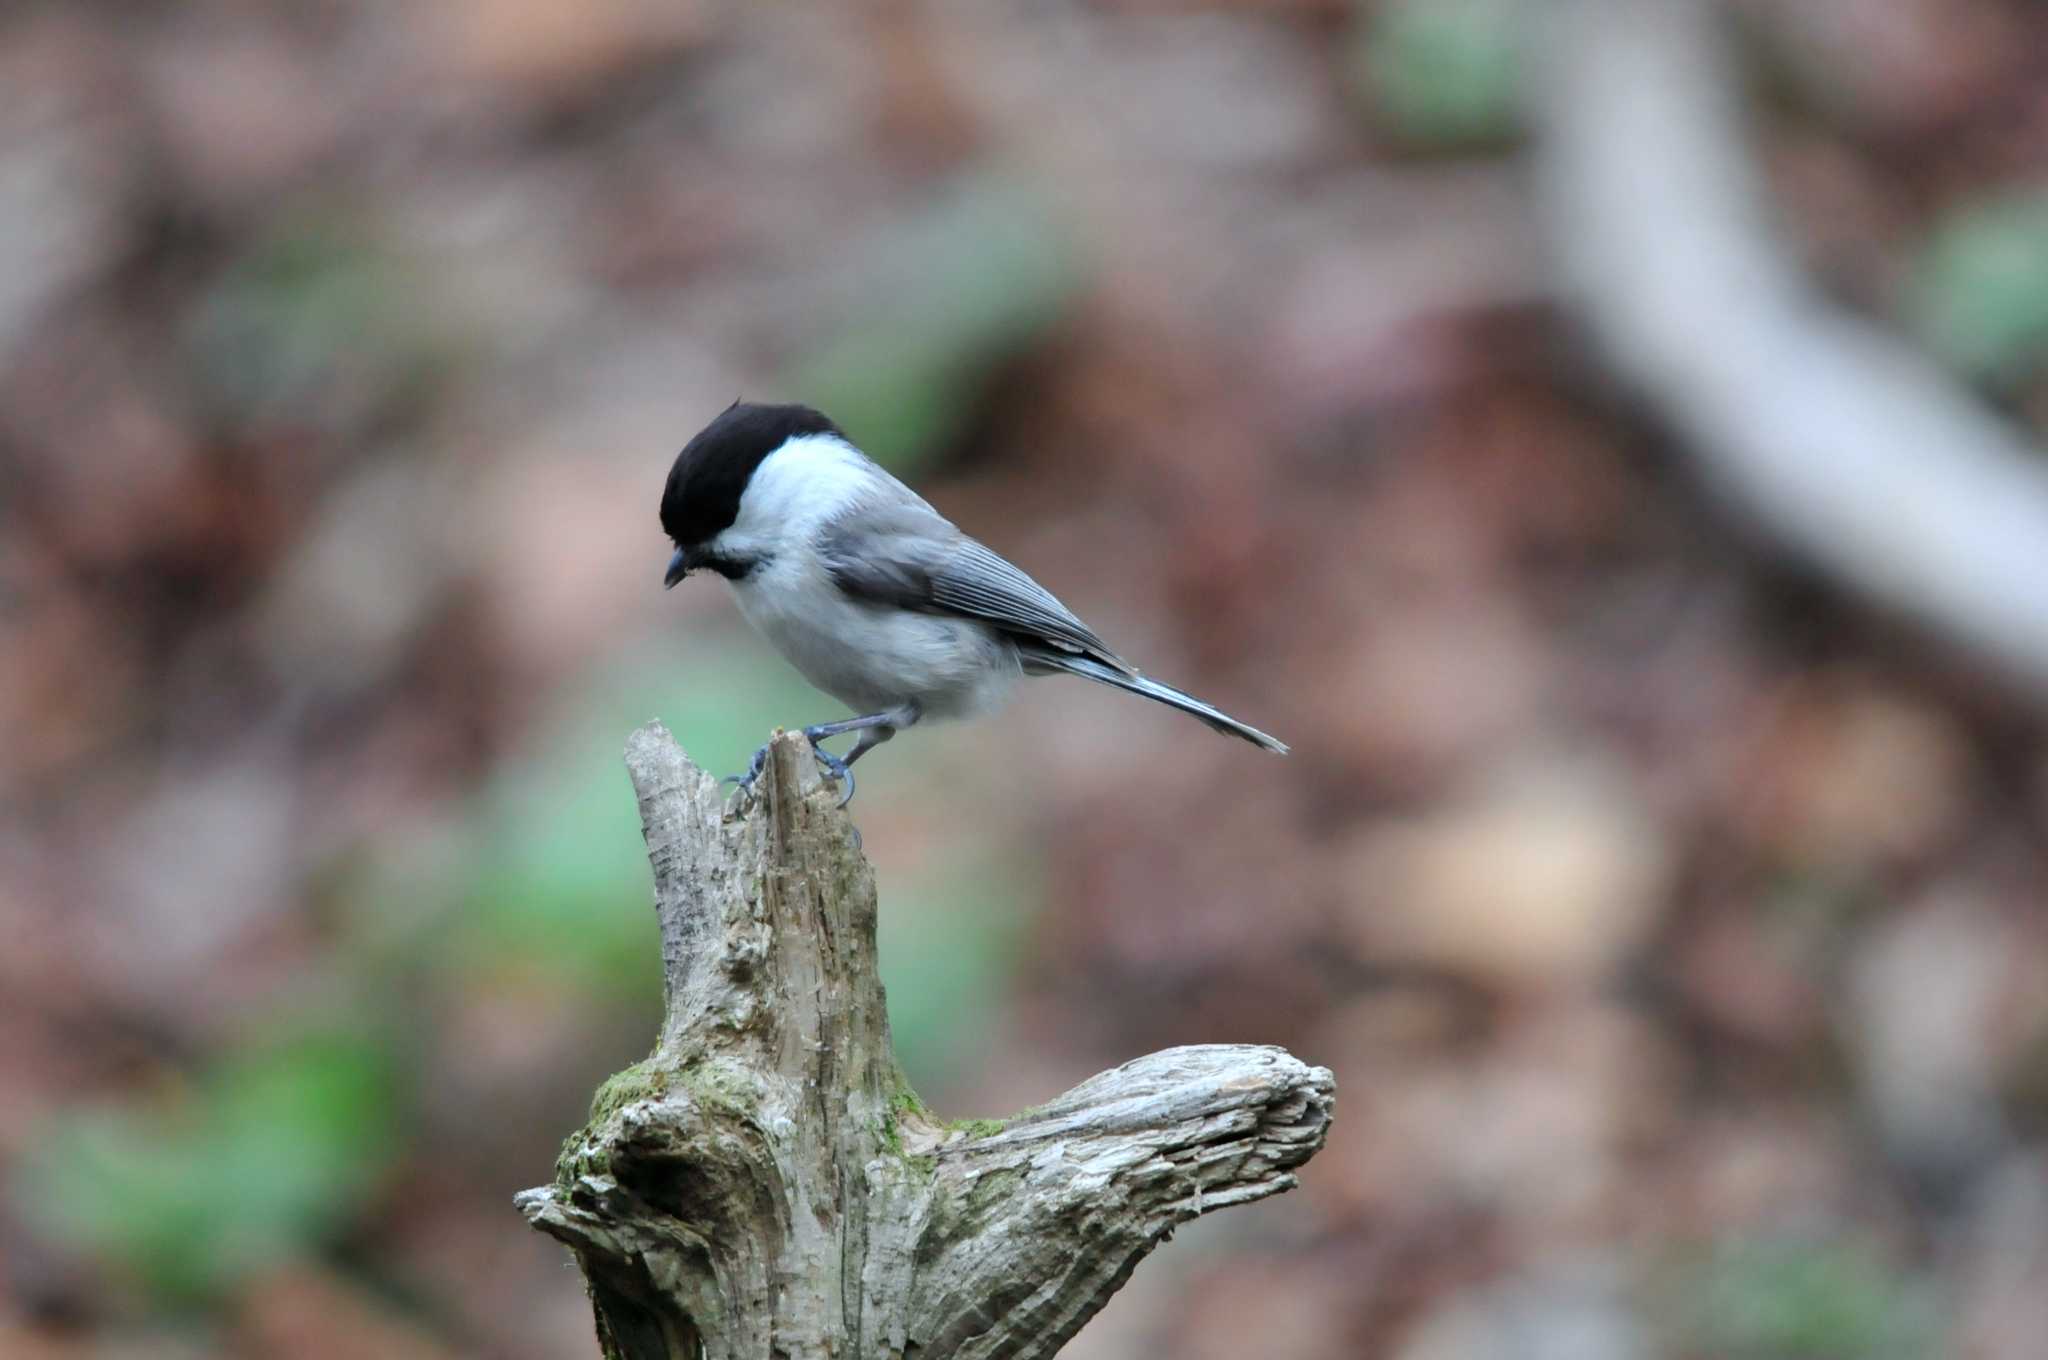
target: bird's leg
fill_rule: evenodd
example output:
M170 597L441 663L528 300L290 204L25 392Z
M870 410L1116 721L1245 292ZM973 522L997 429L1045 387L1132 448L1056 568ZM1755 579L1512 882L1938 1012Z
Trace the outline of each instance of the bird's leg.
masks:
M834 781L843 785L839 806L844 807L852 798L856 786L849 766L864 752L892 737L897 729L914 723L919 715L915 706L906 704L881 712L804 728L804 734L811 743L820 764ZM843 760L820 745L826 738L854 731L861 733L855 745Z
M859 759L865 752L889 740L896 734L897 728L892 725L883 725L863 730L856 742L845 757L845 763L849 766Z
M814 725L801 729L821 767L832 781L844 788L838 805L844 807L853 796L854 782L849 766L864 752L892 737L899 728L912 725L919 715L914 706L904 705L883 712ZM746 773L725 777L721 782L735 784L734 807L751 796L754 784L765 767L770 747L765 745L756 751ZM856 731L861 733L855 745L844 760L825 749L820 743L833 736Z
M735 784L735 790L728 804L728 812L745 804L752 796L753 785L763 771L771 748L765 744L754 753L747 770L743 773L723 777L719 782Z
M844 808L853 796L854 780L850 767L862 754L892 737L897 729L887 724L861 729L856 743L844 758L837 757L818 743L821 738L813 738L813 749L816 757L833 781L843 783L844 789L838 805Z

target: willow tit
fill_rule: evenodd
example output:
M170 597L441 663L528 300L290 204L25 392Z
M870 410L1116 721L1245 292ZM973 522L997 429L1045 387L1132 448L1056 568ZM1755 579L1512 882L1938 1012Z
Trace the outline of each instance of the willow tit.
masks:
M1062 673L1079 676L1161 702L1269 751L1286 753L1285 744L1192 696L1139 674L1054 596L1009 562L967 535L853 445L825 415L803 405L733 404L686 444L669 473L660 508L661 526L675 546L663 583L671 588L694 570L725 576L743 614L810 683L854 709L857 716L804 728L822 767L843 787L841 804L853 796L851 763L920 720L972 717L997 707L1020 676ZM828 737L859 733L843 760L819 744ZM732 777L746 789L763 768L764 747L746 775Z

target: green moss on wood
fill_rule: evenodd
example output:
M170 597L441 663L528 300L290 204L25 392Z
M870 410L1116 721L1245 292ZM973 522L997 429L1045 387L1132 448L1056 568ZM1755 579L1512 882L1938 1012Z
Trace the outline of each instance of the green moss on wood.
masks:
M890 1109L893 1114L901 1116L915 1116L929 1119L930 1111L898 1069L896 1088L890 1098Z
M754 1083L744 1071L728 1063L707 1060L677 1069L655 1055L612 1075L594 1093L587 1123L564 1140L556 1165L556 1183L566 1191L582 1176L610 1172L608 1127L629 1105L661 1100L681 1091L700 1107L750 1120L758 1104Z
M969 1139L988 1137L1002 1132L1007 1127L1007 1121L993 1118L972 1118L948 1121L945 1126L949 1131L963 1135Z
M709 1060L691 1064L674 1074L674 1081L685 1089L699 1106L751 1119L758 1108L759 1094L755 1080L741 1067L727 1061Z
M668 1093L671 1070L660 1065L655 1057L650 1057L613 1075L600 1085L593 1097L587 1124L588 1130L595 1130L627 1105L645 1099L658 1099Z

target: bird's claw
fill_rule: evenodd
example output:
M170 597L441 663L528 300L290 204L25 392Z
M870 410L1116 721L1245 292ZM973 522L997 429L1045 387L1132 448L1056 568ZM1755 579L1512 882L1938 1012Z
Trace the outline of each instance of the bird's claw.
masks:
M855 780L847 762L820 745L825 734L815 735L806 731L815 758L828 779L843 788L836 807L844 808L850 801L855 789ZM771 748L765 745L756 751L745 773L725 776L719 782L734 784L736 789L725 807L729 814L746 807L754 795L754 786L765 767Z
M726 804L726 813L730 815L748 806L754 795L754 786L764 768L771 748L765 744L756 751L745 773L724 776L719 782L723 784L729 783L735 785L734 793Z
M826 734L816 734L806 731L814 756L829 780L842 786L842 792L836 806L843 809L850 801L855 791L855 781L848 762L833 754L821 744Z

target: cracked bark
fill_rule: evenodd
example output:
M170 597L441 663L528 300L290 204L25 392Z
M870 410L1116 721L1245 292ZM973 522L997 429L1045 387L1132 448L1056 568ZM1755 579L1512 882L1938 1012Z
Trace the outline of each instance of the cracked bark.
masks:
M1332 1075L1276 1048L1214 1045L1174 1048L1122 1065L1008 1121L948 1127L922 1107L893 1056L875 945L875 879L799 736L777 738L753 808L728 820L719 788L657 723L636 731L626 747L654 876L665 973L665 1019L654 1055L598 1091L589 1124L566 1142L554 1182L516 1197L531 1224L570 1246L589 1286L601 1347L612 1360L748 1357L1035 1357L1053 1355L1181 1222L1295 1187L1295 1169L1322 1147L1334 1097Z

